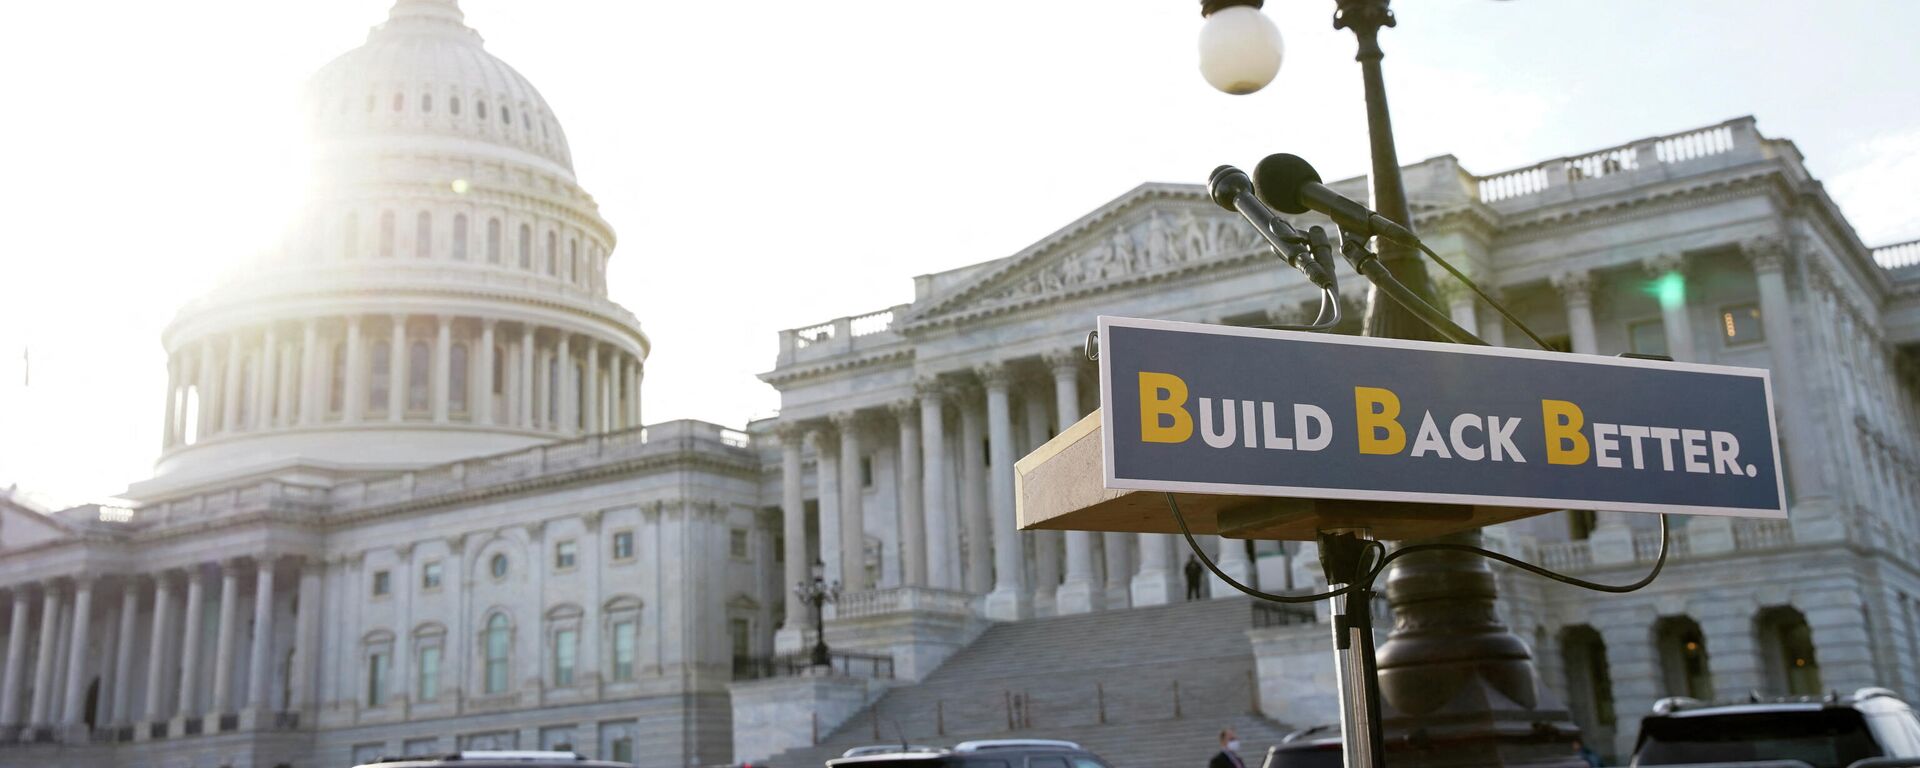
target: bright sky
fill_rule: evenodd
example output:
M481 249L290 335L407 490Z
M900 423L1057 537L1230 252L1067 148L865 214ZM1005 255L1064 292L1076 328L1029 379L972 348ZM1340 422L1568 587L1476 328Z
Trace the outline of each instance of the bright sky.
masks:
M1212 167L1286 150L1307 157L1330 179L1364 173L1368 150L1352 34L1331 29L1332 0L1268 0L1288 48L1278 81L1260 94L1233 98L1208 89L1195 68L1199 17L1194 0L969 0L965 2L638 2L466 0L467 22L543 92L569 134L579 177L618 232L610 293L639 316L655 345L645 386L647 420L693 417L736 426L777 409L777 394L753 377L773 365L777 331L909 301L912 276L1008 255L1145 180L1201 182ZM298 195L299 137L291 116L301 82L385 17L388 0L305 2L102 0L7 4L0 12L0 71L7 72L7 118L0 126L6 249L0 257L0 489L14 482L56 504L110 495L149 473L159 445L165 366L158 335L175 310L241 257L268 244ZM1920 101L1918 97L1920 3L1615 0L1399 0L1400 27L1384 32L1385 63L1401 157L1408 162L1449 152L1479 174L1753 114L1764 134L1794 139L1869 245L1920 237ZM22 349L31 348L31 387L23 387Z

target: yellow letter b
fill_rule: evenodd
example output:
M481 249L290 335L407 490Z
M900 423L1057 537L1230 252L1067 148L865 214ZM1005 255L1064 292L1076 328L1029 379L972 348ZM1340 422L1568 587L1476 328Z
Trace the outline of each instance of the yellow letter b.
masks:
M1188 389L1183 380L1171 373L1139 372L1140 423L1143 442L1157 443L1180 443L1189 439L1193 431L1192 417L1183 407L1188 397Z
M1383 388L1355 387L1355 408L1360 454L1389 455L1400 453L1407 443L1404 429L1396 420L1401 408L1399 400L1393 392Z
M1590 454L1589 442L1581 430L1584 424L1583 412L1573 402L1547 399L1542 401L1543 423L1546 440L1546 449L1549 463L1560 465L1577 465L1586 463Z

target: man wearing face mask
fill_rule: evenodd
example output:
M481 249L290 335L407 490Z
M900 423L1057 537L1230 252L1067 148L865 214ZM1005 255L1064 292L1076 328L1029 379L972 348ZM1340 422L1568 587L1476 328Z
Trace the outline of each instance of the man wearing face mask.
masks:
M1234 732L1230 727L1220 731L1219 738L1222 750L1209 761L1209 768L1245 768L1245 765L1237 753L1241 745Z

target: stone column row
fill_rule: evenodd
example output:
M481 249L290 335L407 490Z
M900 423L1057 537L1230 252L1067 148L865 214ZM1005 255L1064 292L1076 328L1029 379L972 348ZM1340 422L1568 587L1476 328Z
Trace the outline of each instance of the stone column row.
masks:
M377 399L369 383L379 362L371 359L366 341L366 318L351 315L340 320L337 334L329 321L314 317L301 321L298 340L282 343L276 322L257 333L231 333L218 345L211 337L176 351L169 362L162 448L172 448L216 434L318 424L335 418L349 424L375 419L401 423L410 411L435 423L448 423L463 407L470 422L568 433L613 431L641 426L640 385L644 369L638 356L588 337L570 350L574 332L525 326L502 360L501 414L496 418L494 379L498 321L480 318L477 333L455 337L456 316L395 314L386 318L385 399ZM425 402L413 400L410 344L423 341L429 345ZM456 341L470 342L464 399L453 387L452 348ZM188 414L189 392L195 399L197 412ZM333 373L337 365L343 374L337 386Z

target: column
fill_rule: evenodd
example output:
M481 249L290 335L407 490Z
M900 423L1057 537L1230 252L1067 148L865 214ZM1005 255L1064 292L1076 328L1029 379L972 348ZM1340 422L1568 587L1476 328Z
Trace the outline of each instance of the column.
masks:
M557 375L554 379L554 387L557 391L549 393L549 397L556 405L554 409L558 423L555 427L563 434L572 434L577 431L578 423L574 408L574 401L577 390L573 382L573 368L570 350L570 334L561 331L556 347L555 356Z
M238 560L228 560L219 563L221 574L221 590L215 638L215 650L210 714L216 717L224 716L232 711L231 703L232 673L236 660L233 654L239 566ZM218 726L216 722L205 729L208 733L216 732Z
M937 589L956 590L961 586L958 557L955 548L954 522L947 509L946 487L949 467L944 429L944 391L936 378L928 377L915 382L919 399L923 470L921 480L925 563L928 585Z
M1765 689L1766 681L1754 620L1759 608L1753 603L1737 600L1698 601L1689 606L1690 612L1698 623L1710 655L1709 664L1714 690L1722 695Z
M91 607L94 579L84 575L76 578L73 627L69 645L69 653L65 686L65 710L62 724L69 732L69 737L80 735L76 732L82 727L86 701L85 691L89 677L86 664L90 647ZM229 375L230 380L238 380L235 376Z
M831 428L816 427L807 435L816 455L816 483L818 514L818 557L826 566L825 579L830 582L839 581L837 568L841 558L840 517L841 511L838 442Z
M629 393L630 424L635 427L643 426L642 413L642 392L641 387L644 374L644 370L637 358L629 364L630 395Z
M0 719L0 736L10 735L19 724L19 703L24 671L26 637L29 625L31 607L25 585L16 585L12 591L11 629L9 634L4 671L4 681L0 686Z
M437 318L437 328L432 363L431 393L432 415L434 423L443 424L449 421L450 382L451 316L441 315Z
M1101 536L1104 561L1105 582L1104 609L1120 609L1128 607L1132 604L1131 578L1133 571L1132 545L1137 535L1119 532L1103 532Z
M1136 607L1171 603L1181 599L1181 587L1174 563L1173 551L1174 537L1166 534L1136 533L1139 550L1139 570L1134 574L1131 584L1132 605Z
M116 728L131 725L133 721L131 709L131 694L133 674L133 647L136 641L139 594L138 577L127 577L123 583L119 615L118 638L113 675L114 684L111 705L111 725Z
M181 648L182 664L177 703L174 715L176 720L198 718L201 714L198 704L201 648L200 631L203 623L204 605L205 574L203 569L195 567L187 570L187 597L184 616ZM179 729L174 729L174 733L180 733Z
M289 697L296 713L312 713L316 707L316 664L318 660L321 598L321 571L324 563L311 559L305 559L300 562L300 576L294 645L289 685ZM448 573L457 585L463 577L464 572L456 567Z
M278 389L278 346L275 323L269 322L266 326L259 356L260 363L258 367L259 384L256 388L256 401L254 417L255 429L262 430L275 426L275 414L278 409L277 393Z
M277 414L276 421L281 427L292 427L299 423L298 407L299 385L299 359L293 350L284 348L291 345L284 345L279 354L281 359L277 369L279 384L276 406Z
M274 560L270 557L258 559L252 643L248 683L250 688L245 706L257 716L269 710L270 656L273 637ZM396 646L401 643L396 636Z
M1247 556L1245 540L1219 536L1217 540L1217 553L1216 564L1220 570L1239 583L1251 586L1253 569L1252 562ZM1216 599L1242 596L1240 592L1209 572L1208 579L1212 582L1209 597ZM1176 547L1180 543L1176 539Z
M861 468L863 453L860 434L864 420L857 412L849 411L835 414L830 419L839 432L840 446L840 515L838 527L840 536L840 554L839 571L842 584L847 591L861 591L869 589L864 556L864 486Z
M1597 342L1592 313L1592 280L1589 273L1583 270L1559 273L1550 279L1550 283L1560 294L1566 307L1567 321L1572 352L1584 354L1598 354Z
M388 416L389 421L399 422L404 420L408 402L407 381L407 319L405 315L396 314L391 317L389 357Z
M1819 438L1809 418L1813 409L1790 405L1807 402L1796 346L1797 335L1793 320L1793 310L1785 282L1784 271L1792 252L1782 238L1762 238L1742 243L1742 253L1747 256L1755 274L1764 337L1771 357L1776 402L1791 404L1779 413L1783 433L1781 442L1787 466L1789 491L1796 500L1830 499L1831 482L1816 454Z
M979 367L977 371L986 389L989 452L989 493L992 529L994 577L993 588L986 601L986 617L996 620L1018 620L1031 616L1031 596L1027 594L1024 583L1023 554L1018 535L1014 510L1012 427L1009 396L1010 374L1003 364L994 363Z
M40 633L28 725L34 729L50 725L49 712L52 690L55 683L53 678L56 650L58 618L61 609L59 588L54 582L43 583L42 609L40 615Z
M808 581L808 571L802 471L804 428L796 423L784 422L775 427L782 449L782 501L784 552L785 625L780 631L794 635L793 647L799 647L798 637L808 621L807 608L793 588Z
M172 447L178 439L176 402L179 389L180 368L179 353L170 351L167 372L166 396L164 405L165 413L163 424L163 450ZM8 725L4 721L0 721L0 726Z
M228 349L223 363L224 367L223 383L221 389L221 405L222 411L221 432L235 432L240 426L238 422L238 405L240 400L242 347L238 332L228 334Z
M597 433L606 431L601 421L600 397L601 396L598 341L589 337L585 349L586 361L584 408L584 418L588 433Z
M342 394L343 420L348 423L356 423L362 420L367 391L361 333L361 318L355 314L346 318L346 336L343 355L345 355L343 385L346 391Z
M1061 531L1041 530L1016 535L1030 542L1034 552L1032 570L1034 585L1031 592L1035 616L1050 616L1056 613L1056 591L1060 583L1060 565ZM1029 386L1022 398L1024 409L1023 421L1027 437L1021 455L1030 452L1044 444L1049 438L1050 417L1045 399L1036 393L1038 386Z
M1491 346L1505 346L1504 336L1506 323L1503 317L1496 312L1490 312L1480 318L1479 336ZM1497 301L1504 301L1504 296L1498 285L1481 285L1481 289Z
M1066 572L1064 580L1057 592L1056 612L1060 614L1076 614L1094 611L1101 605L1100 586L1094 582L1093 546L1096 533L1089 531L1067 531L1065 535L1066 555ZM1064 432L1081 418L1078 384L1078 377L1085 355L1077 349L1047 355L1045 360L1053 376L1056 403L1057 433Z
M321 351L318 336L318 319L308 318L303 325L303 341L300 376L300 423L304 425L316 424L320 422L322 404L320 394L319 360Z
M895 549L900 560L901 583L905 586L921 587L927 584L925 520L922 508L923 497L920 422L919 408L912 399L895 402L890 409L896 421L898 438L897 487L898 523L896 528L897 540Z
M520 363L517 373L519 382L518 393L516 400L516 425L522 428L529 429L533 428L533 384L535 333L533 326L523 324L519 349Z
M1436 292L1446 305L1450 319L1457 325L1466 330L1477 333L1478 323L1476 308L1476 297L1471 290L1459 281L1448 276L1435 285Z
M478 387L474 388L476 396L472 398L476 424L489 425L494 422L495 350L496 320L489 318L483 320L478 359L478 376L470 377L470 382L478 381Z
M1661 694L1661 670L1651 634L1652 617L1639 615L1595 615L1591 624L1599 630L1606 649L1608 668L1618 721L1615 726L1616 747L1619 754L1631 754L1633 742L1640 729L1640 720Z
M165 674L170 665L165 657L166 641L169 632L168 619L172 611L172 591L168 572L163 572L153 577L154 593L154 602L147 660L147 682L145 690L145 703L142 715L146 722L164 722L164 691L167 679Z
M213 432L212 427L216 422L214 416L215 401L213 397L214 369L214 358L211 339L203 339L198 346L198 373L195 380L197 395L196 440L204 440Z
M985 489L986 461L982 450L985 439L985 416L975 390L963 394L959 403L961 428L960 444L961 458L960 498L962 518L962 539L965 545L964 570L965 591L984 595L992 587L991 572L990 527Z
M1645 267L1656 281L1656 294L1661 307L1663 325L1668 343L1669 356L1676 361L1696 361L1687 302L1683 254L1663 254L1645 261Z

